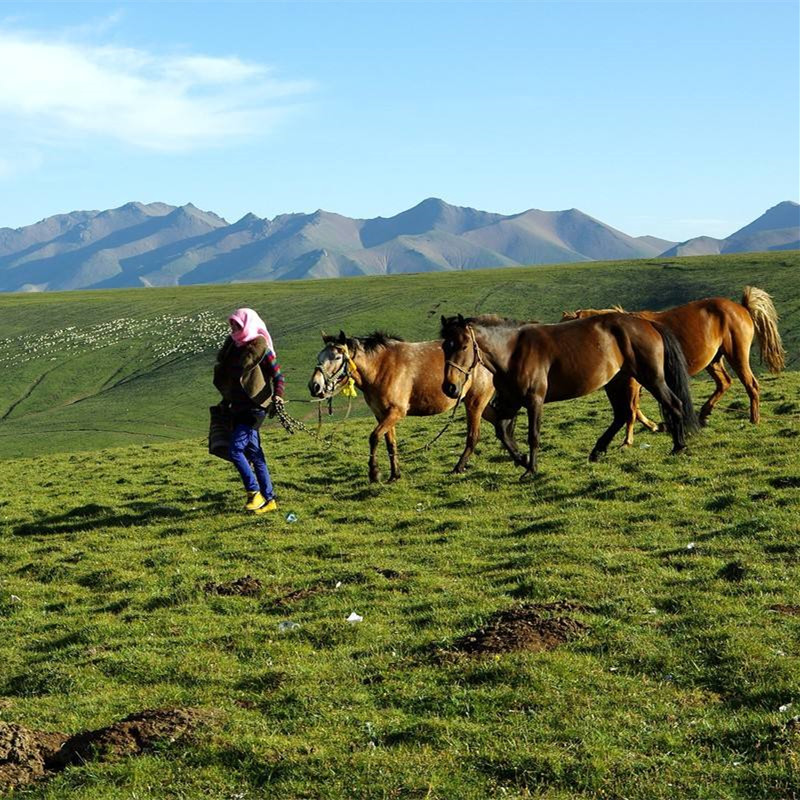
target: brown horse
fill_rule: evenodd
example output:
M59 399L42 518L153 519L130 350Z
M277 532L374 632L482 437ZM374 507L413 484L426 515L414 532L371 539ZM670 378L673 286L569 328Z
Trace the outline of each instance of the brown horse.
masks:
M596 460L628 419L635 397L634 379L650 390L659 402L673 438L673 454L684 450L686 435L697 426L689 390L689 378L684 357L676 337L662 326L625 314L610 314L560 324L511 326L492 317L442 317L441 331L445 361L443 391L450 397L457 397L476 369L483 364L492 374L497 395L494 405L496 434L517 464L526 468L523 478L535 474L543 403L580 397L604 387L613 409L613 421L594 446L589 459ZM528 410L528 457L519 452L513 434L513 420L522 406Z
M365 400L378 422L370 437L369 478L372 483L380 479L376 452L381 436L385 436L391 469L391 481L397 480L400 476L395 427L406 415L425 416L439 414L452 409L456 403L442 392L440 376L445 365L440 341L409 342L377 332L365 337L348 337L341 331L337 337L323 335L324 349L318 354L317 363L309 383L311 396L318 398L330 397L349 382L350 378L363 393ZM467 415L467 438L465 448L453 471L462 473L479 439L482 414L486 413L491 419L491 410L487 407L494 393L491 376L483 367L475 370L460 392Z
M744 289L741 304L722 298L707 298L659 312L649 311L630 312L638 317L659 323L674 333L681 345L690 375L694 375L706 368L717 386L700 411L700 424L705 425L716 404L733 383L722 362L726 357L746 390L750 399L750 421L755 424L759 422L759 385L750 367L749 354L754 334L758 336L762 360L772 372L779 373L784 367L784 351L777 325L778 317L770 296L762 290L749 286ZM632 444L634 423L636 418L653 431L659 427L642 414L637 396L635 409L627 424L625 445ZM620 306L609 309L584 309L562 313L562 321L587 318L594 315L624 312Z

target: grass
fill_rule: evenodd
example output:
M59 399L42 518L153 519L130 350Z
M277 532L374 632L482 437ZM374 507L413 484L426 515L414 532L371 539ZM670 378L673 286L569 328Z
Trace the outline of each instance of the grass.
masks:
M454 425L432 451L411 453L438 432L444 418L405 421L399 435L405 475L399 484L371 486L366 482L366 418L337 424L332 449L269 425L263 438L280 497L280 514L264 519L242 514L243 491L231 467L206 455L202 428L208 392L208 349L161 370L146 357L158 340L152 333L52 363L49 353L6 369L5 398L23 398L0 426L6 459L0 465L0 716L37 729L72 731L99 727L143 708L184 704L220 710L215 725L192 746L176 743L139 758L72 768L14 798L469 798L797 798L800 794L800 617L771 608L800 606L799 372L761 377L763 423L751 427L738 385L683 457L669 457L669 437L638 432L635 447L590 465L585 458L609 414L603 394L545 408L540 476L524 485L488 430L468 473L448 475L462 447L462 424ZM308 284L0 298L1 335L15 337L32 311L50 329L227 309L247 298L257 309L272 303L284 362L298 398L316 351L311 320L361 331L381 325L408 335L434 334L439 311L493 310L551 319L563 307L632 300L607 297L613 286L633 292L628 265L574 268L574 280L555 286L556 269L412 277L386 283L353 281ZM439 654L502 608L569 600L589 632L551 651L473 659ZM681 261L687 292L737 294L746 282L774 293L792 357L798 334L797 253L779 257ZM263 583L256 597L209 596L202 587L250 574ZM665 268L646 265L648 291L666 290ZM183 403L162 429L160 420L178 397ZM119 368L123 382L104 392L102 385ZM709 394L709 380L695 380L695 398ZM23 430L32 456L19 458ZM353 610L365 617L358 625L344 621Z
M440 314L496 311L521 318L556 321L564 309L620 303L629 308L661 308L704 296L723 295L739 299L744 285L754 284L774 294L789 355L789 369L800 367L800 250L775 253L606 263L305 282L22 295L0 295L0 458L177 439L204 434L208 405L218 399L209 379L210 363L224 333L224 320L233 308L245 304L259 309L271 328L288 380L289 396L296 404L308 398L306 387L320 344L319 329L360 334L381 327L411 340L437 338Z

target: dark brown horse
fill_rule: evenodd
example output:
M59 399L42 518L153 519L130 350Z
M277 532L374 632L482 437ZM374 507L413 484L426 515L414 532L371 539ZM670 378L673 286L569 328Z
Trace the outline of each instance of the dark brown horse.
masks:
M452 399L442 392L441 375L444 368L444 358L440 341L409 342L377 332L365 337L348 337L341 331L338 337L322 335L326 347L317 355L317 363L309 383L310 394L316 398L331 397L352 379L378 421L370 436L369 479L373 482L379 480L377 449L381 436L385 436L390 461L392 482L400 477L395 425L406 416L429 416L452 410L459 394ZM479 439L482 414L492 415L488 405L494 393L491 375L482 367L475 370L459 392L467 413L467 438L465 448L453 471L462 473Z
M635 380L645 386L658 400L673 438L673 454L684 450L686 435L697 426L689 390L689 378L681 348L675 336L662 326L625 314L609 314L561 324L511 326L492 317L442 317L441 331L445 361L443 390L449 397L457 397L464 383L481 364L492 373L497 396L494 405L496 434L517 464L526 467L525 477L535 474L543 403L580 397L604 387L613 409L613 421L594 446L589 459L596 460L628 419L636 394ZM528 410L528 457L519 452L513 434L514 419L522 406Z
M771 372L778 373L784 368L784 351L777 325L778 316L769 294L755 287L745 287L741 304L722 298L707 298L662 311L645 311L631 312L638 317L659 323L674 333L682 348L690 375L694 375L706 368L717 386L700 411L700 424L705 425L716 404L733 383L722 362L726 358L747 391L750 401L750 421L755 424L759 422L759 384L750 367L749 354L754 335L758 336L762 360ZM637 418L653 431L659 427L642 414L637 397L634 413L627 423L626 445L632 444L634 423ZM619 306L609 309L584 309L563 313L562 320L581 319L600 314L618 313L624 311Z

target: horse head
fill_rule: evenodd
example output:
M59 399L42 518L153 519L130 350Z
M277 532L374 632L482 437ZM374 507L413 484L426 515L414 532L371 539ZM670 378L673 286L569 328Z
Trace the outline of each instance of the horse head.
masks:
M352 357L358 349L358 343L356 339L348 337L341 329L337 336L331 336L322 332L322 337L325 347L317 354L317 362L308 385L311 396L321 399L333 396L344 384L349 377L352 363Z
M444 380L442 386L442 390L445 395L453 399L458 399L462 394L465 386L475 367L480 361L480 353L472 330L467 319L460 314L452 317L441 316L441 331L442 345L445 361Z

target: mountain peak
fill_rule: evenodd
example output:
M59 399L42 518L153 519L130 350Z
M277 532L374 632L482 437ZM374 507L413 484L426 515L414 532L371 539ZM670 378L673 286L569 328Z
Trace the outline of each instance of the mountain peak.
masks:
M736 239L762 231L792 228L800 227L800 203L786 200L781 202L765 211L762 215L752 222L730 235L727 239Z

